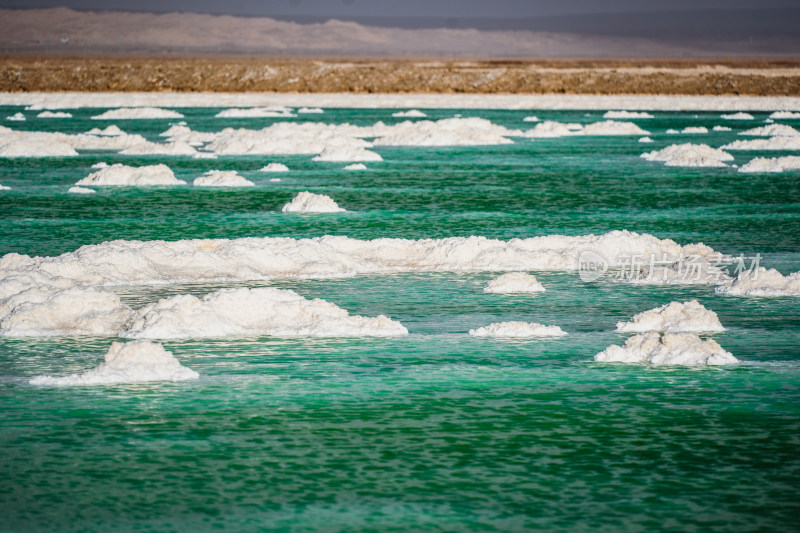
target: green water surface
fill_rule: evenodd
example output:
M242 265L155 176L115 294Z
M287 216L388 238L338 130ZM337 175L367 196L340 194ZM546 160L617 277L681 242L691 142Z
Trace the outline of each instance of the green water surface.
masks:
M0 531L596 531L793 531L800 522L800 300L796 298L745 298L717 295L706 286L641 287L602 281L584 284L574 272L534 272L548 292L532 295L484 294L481 288L498 273L411 273L338 279L111 288L134 308L172 294L204 294L223 287L270 285L331 301L355 314L389 316L405 324L411 335L393 339L214 339L169 341L162 344L202 377L190 382L61 388L29 386L32 376L79 373L98 366L112 339L90 337L0 338ZM738 138L737 132L762 124L767 113L754 113L756 121L722 121L717 113L674 113L633 121L651 132L653 144L639 144L636 136L515 139L515 144L483 147L373 148L385 158L362 172L343 171L344 164L312 162L310 156L191 158L86 152L75 158L0 159L0 182L13 190L0 192L0 254L55 255L112 239L162 239L345 235L356 238L483 236L504 239L554 234L580 235L627 229L687 243L701 241L727 254L762 254L762 264L788 273L800 270L800 173L740 175L735 168L670 168L640 159L640 153L680 142L702 142L716 147ZM727 331L714 338L743 363L732 367L691 369L593 363L593 355L627 337L614 331L616 323L651 307L695 298L718 314ZM99 188L96 195L66 194L98 162L135 164L166 163L188 183L208 169L236 170L258 186L244 189L196 189L191 187ZM15 129L78 132L113 124L155 140L170 125L166 120L92 121L88 110L73 110L74 119L37 119L31 111L27 122L2 124ZM508 127L528 128L524 115L585 124L603 119L598 111L429 110L430 117L481 116ZM516 341L469 337L467 330L507 319L561 325L567 337ZM283 214L279 208L301 190L328 194L349 212L325 215ZM275 119L215 119L218 109L182 109L192 129L217 132L224 127L264 127ZM394 122L390 110L333 110L292 120L355 123ZM669 127L728 125L735 130L692 136L664 134ZM281 175L256 172L269 161L286 163L293 171ZM734 152L738 166L754 157L786 153ZM22 110L6 106L0 118Z

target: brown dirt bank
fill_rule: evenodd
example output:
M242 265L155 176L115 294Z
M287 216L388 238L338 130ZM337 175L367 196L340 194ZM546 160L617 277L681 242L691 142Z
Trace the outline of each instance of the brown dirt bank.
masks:
M284 59L235 57L188 58L174 57L110 58L28 57L0 57L0 92L58 91L288 92L425 93L519 93L721 95L800 96L800 60L773 61L763 60L684 61L680 60L488 60Z

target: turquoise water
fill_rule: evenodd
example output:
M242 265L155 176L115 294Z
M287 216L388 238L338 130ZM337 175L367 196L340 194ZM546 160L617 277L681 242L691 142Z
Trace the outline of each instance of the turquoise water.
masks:
M385 314L405 324L411 335L394 339L291 339L261 338L167 341L162 344L202 377L198 381L115 386L51 388L27 385L31 376L80 373L98 365L110 338L0 338L0 531L419 531L585 531L796 531L800 509L800 298L741 298L717 295L707 287L640 287L603 282L584 284L575 273L534 272L548 292L532 295L483 294L482 288L496 273L481 273L412 273L327 280L282 280L269 284L328 300L358 315ZM343 164L312 162L308 156L240 157L200 160L164 156L134 157L95 152L72 158L0 160L0 182L13 190L0 192L0 253L54 255L112 239L176 239L209 237L346 235L364 239L387 236L413 238L477 235L506 239L559 233L573 235L630 229L685 243L702 241L727 254L762 254L762 264L788 273L800 269L800 173L740 175L733 169L669 168L639 159L638 154L681 141L719 146L737 138L736 132L762 124L767 114L754 112L757 121L721 121L718 113L657 113L653 120L636 120L657 142L641 145L635 136L518 140L512 145L462 148L374 148L385 158L365 172L342 171ZM592 355L627 336L613 332L616 322L651 307L694 298L716 312L728 330L714 338L744 363L735 367L691 369L593 363ZM209 169L235 169L258 185L251 189L101 188L95 196L65 193L97 161L137 164L165 162L187 182ZM468 337L468 329L508 319L559 325L570 334L564 338L514 341ZM603 112L431 110L430 117L480 116L513 128L533 126L520 120L528 114L564 122L596 122ZM114 288L134 308L172 294L202 295L222 287L266 285L265 282ZM316 216L280 214L280 206L305 189L330 195L349 212ZM103 124L88 119L98 110L75 110L73 119L38 119L2 124L15 129L79 132ZM329 110L293 120L367 123L396 121L388 110ZM215 132L225 126L261 127L273 121L213 119L218 109L183 110L192 129ZM108 121L156 141L169 121ZM663 134L668 127L728 125L735 131L681 136ZM294 171L280 175L255 172L270 160L285 163ZM734 152L738 166L757 156L785 153ZM21 108L0 108L2 118Z

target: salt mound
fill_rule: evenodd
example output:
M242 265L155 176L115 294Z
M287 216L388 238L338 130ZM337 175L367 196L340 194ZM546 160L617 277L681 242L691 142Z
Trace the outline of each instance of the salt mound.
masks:
M600 362L649 363L655 366L669 366L678 365L683 366L726 365L739 363L737 359L712 339L704 340L694 333L667 333L662 336L656 332L650 332L636 335L628 339L623 346L612 345L596 355L593 360Z
M108 110L101 114L91 117L93 120L110 120L114 119L118 120L141 119L166 119L183 118L183 115L175 111L152 107L126 107L122 108Z
M299 193L288 203L283 206L282 212L317 213L326 213L343 212L346 210L339 207L333 199L325 195L312 193L308 191L304 191Z
M646 263L653 259L676 262L682 257L717 258L719 254L703 244L680 245L674 241L626 231L613 231L605 234L574 236L552 235L505 241L474 236L416 240L389 238L362 240L341 236L330 236L303 239L281 238L198 239L174 241L113 241L82 247L76 251L52 257L33 257L11 253L0 258L0 281L16 276L34 276L42 282L63 278L84 285L101 285L219 280L255 280L289 277L327 278L348 275L406 272L495 272L573 270L580 268L582 255L588 250L604 256L610 268L630 267L630 257L640 257Z
M67 112L61 112L43 111L36 116L39 118L72 118L72 114Z
M538 122L540 121L539 117L535 116L527 116L523 118L524 123L525 122Z
M653 331L673 333L684 332L720 332L726 330L721 324L716 313L706 308L695 300L681 303L673 302L654 309L635 314L628 322L617 322L616 330L622 332L644 332Z
M606 112L603 116L603 118L614 119L650 119L655 117L647 112L634 112L623 110L611 110Z
M75 288L60 290L45 286L33 286L0 300L0 334L6 336L48 336L71 335L115 335L131 315L131 310L120 302L119 297L109 292Z
M732 128L726 126L716 125L712 128L713 131L720 132L732 131Z
M763 157L755 158L746 164L739 168L739 172L746 173L751 173L782 172L800 169L800 156L784 156L786 157L768 158Z
M258 170L261 172L288 172L289 168L285 164L272 162Z
M545 121L538 124L533 128L524 132L523 136L527 138L551 138L574 135L583 128L580 124L572 123L561 123L553 121Z
M342 145L340 146L329 146L322 150L319 155L314 157L312 161L329 162L365 161L383 161L383 159L378 153L370 151L360 147Z
M18 112L13 115L5 117L7 121L24 121L27 119L26 118L23 113L19 112Z
M245 109L241 108L234 108L221 111L215 116L218 118L288 118L295 117L295 114L291 113L291 109L280 106L271 106L267 107L262 107Z
M51 157L74 156L79 155L69 141L69 136L56 133L15 131L0 125L0 157Z
M722 147L722 149L737 150L800 150L800 136L774 136L767 139L739 140L733 142Z
M324 109L317 107L302 107L296 111L299 114L315 114L324 113Z
M103 129L97 128L93 128L85 133L89 135L104 136L113 136L128 135L116 125L110 125Z
M110 166L105 162L99 162L94 164L89 168L94 169L100 169L107 168Z
M256 186L253 182L241 176L235 171L230 171L208 170L203 176L196 178L193 182L193 186L210 187L247 187Z
M800 136L800 132L791 126L779 124L771 124L771 125L753 128L739 133L739 135L762 136Z
M367 166L361 163L354 163L344 167L344 170L351 170L349 171L358 170L367 170Z
M415 109L410 109L412 110L396 112L391 115L394 117L398 117L419 118L424 118L428 116L425 113Z
M532 322L510 321L506 322L495 323L475 329L471 329L468 333L470 336L487 337L514 338L543 337L562 336L567 335L559 326L548 326Z
M205 149L220 155L276 155L299 154L318 154L327 147L345 145L366 148L373 145L357 136L368 133L367 129L344 124L333 125L307 122L300 123L281 121L259 130L226 128L216 133L194 132L187 129L176 132L168 138L175 140L188 140L206 143Z
M138 167L132 167L120 164L116 164L101 169L78 181L75 185L102 186L149 186L186 184L186 182L176 179L171 169L162 164Z
M320 299L308 300L293 291L270 288L241 288L219 290L199 299L193 296L183 295L165 299L149 305L138 311L130 326L123 336L137 338L185 338L236 337L265 335L281 337L311 336L316 337L356 337L361 336L384 337L407 335L408 331L400 323L382 315L373 318L353 315L332 303Z
M755 270L744 271L736 278L716 288L717 293L739 296L772 297L789 296L800 296L800 271L783 276L778 270L761 267Z
M642 154L641 157L649 161L664 161L666 166L699 167L726 167L725 161L733 161L733 156L719 149L715 149L707 145L699 144L684 143L684 144L671 145L663 149Z
M66 141L76 149L83 150L112 150L117 151L124 150L139 145L145 145L149 143L144 137L138 134L129 134L123 133L119 135L99 135L81 134L66 136Z
M681 133L686 134L704 134L708 133L708 129L705 127L701 126L697 126L695 127L685 127L682 131L681 129Z
M583 127L582 133L585 135L605 136L616 135L647 135L649 132L630 122L618 122L610 120L589 124Z
M216 159L219 157L216 155L211 153L203 152L198 152L191 156L195 159Z
M800 112L784 111L775 111L769 115L769 118L774 119L800 119Z
M0 184L0 190L11 190L11 187Z
M753 120L754 116L748 113L740 112L732 114L725 114L721 115L721 119L732 120Z
M524 272L510 272L489 281L483 291L487 293L530 293L543 292L546 290L534 276Z
M641 143L650 143L654 142L653 139L647 136L646 136L638 139L638 142Z
M522 135L519 130L511 130L493 123L485 119L473 117L474 118L451 118L434 121L427 120L417 121L406 121L390 126L379 123L358 134L365 136L374 136L373 145L380 146L467 146L513 144L507 137Z
M166 351L160 344L144 341L135 341L126 343L114 342L106 354L104 362L94 369L83 374L60 377L38 376L29 381L31 385L69 386L94 385L104 385L161 381L180 381L198 379L199 373L181 365L171 352Z
M119 154L126 155L161 155L184 156L193 156L197 155L196 149L187 143L181 141L164 143L155 143L147 141L134 144L122 150Z
M67 192L69 193L80 194L93 194L97 192L93 189L76 186L74 186L69 188Z

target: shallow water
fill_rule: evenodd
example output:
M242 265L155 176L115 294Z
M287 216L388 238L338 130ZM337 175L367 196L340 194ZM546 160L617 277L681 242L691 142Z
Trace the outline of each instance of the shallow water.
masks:
M532 295L483 294L482 288L494 273L411 273L326 280L280 280L268 284L331 301L357 315L385 314L405 324L411 335L397 339L242 339L169 341L162 344L202 377L194 382L96 387L49 388L27 385L32 376L77 373L97 366L111 339L93 337L0 339L0 531L200 531L222 528L238 531L469 530L784 531L796 528L800 479L800 298L741 298L717 295L708 287L638 287L605 281L584 284L575 273L535 272L548 292ZM768 113L754 113L755 121L723 121L717 113L663 113L635 123L652 132L653 144L639 144L636 136L517 139L514 145L463 148L373 148L386 160L357 173L342 170L345 164L312 162L309 156L237 157L203 160L161 156L135 157L93 151L74 158L0 160L0 183L14 188L0 193L0 253L55 255L105 240L262 236L436 237L478 235L505 239L558 233L576 235L627 229L687 243L701 241L729 254L762 254L762 264L788 273L800 268L800 173L740 175L733 169L670 168L638 158L641 153L684 141L719 146L737 138L736 132L762 124ZM613 332L616 322L657 305L695 298L717 313L728 331L713 337L743 363L729 368L687 369L593 363L592 355L627 336ZM210 169L235 170L258 185L250 189L100 188L95 196L65 193L98 162L137 164L165 162L187 182ZM95 110L73 110L74 119L35 119L3 125L17 129L77 132L112 123L156 141L170 121L92 121ZM599 111L431 110L429 117L480 116L509 127L528 128L523 116L582 123L603 120ZM570 334L563 338L507 341L466 336L468 329L507 319L558 325ZM205 294L220 287L265 285L255 282L112 288L134 307L174 294ZM330 195L349 212L316 216L279 213L280 206L305 189ZM215 119L216 109L183 110L192 129L215 132L225 126L262 128L274 119ZM338 110L292 120L356 123L393 122L390 110ZM719 123L735 130L704 135L665 135L665 129ZM269 161L284 162L293 172L277 174L255 172ZM738 166L758 156L784 153L734 152ZM5 107L0 118L22 109Z

